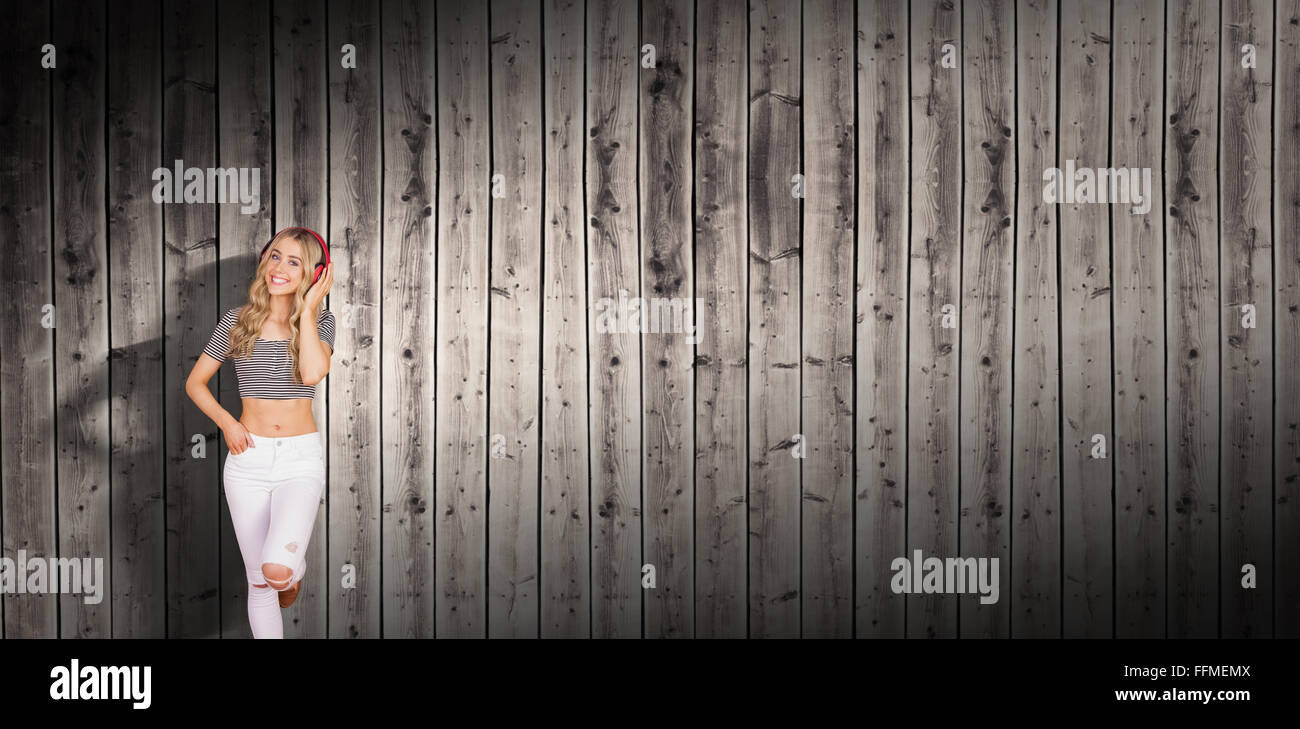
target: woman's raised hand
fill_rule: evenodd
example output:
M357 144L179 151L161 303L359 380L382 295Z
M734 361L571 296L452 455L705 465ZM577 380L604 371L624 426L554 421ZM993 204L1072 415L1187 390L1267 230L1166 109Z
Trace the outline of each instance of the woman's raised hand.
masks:
M333 264L332 262L326 266L320 278L310 287L304 298L303 312L315 311L324 299L328 292L332 284L333 278L332 274Z

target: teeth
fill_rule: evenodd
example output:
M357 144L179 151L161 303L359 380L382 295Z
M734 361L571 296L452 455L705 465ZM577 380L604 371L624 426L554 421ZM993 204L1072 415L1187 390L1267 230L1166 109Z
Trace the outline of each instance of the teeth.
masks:
M289 279L280 277L272 276L272 282L278 284L287 283Z

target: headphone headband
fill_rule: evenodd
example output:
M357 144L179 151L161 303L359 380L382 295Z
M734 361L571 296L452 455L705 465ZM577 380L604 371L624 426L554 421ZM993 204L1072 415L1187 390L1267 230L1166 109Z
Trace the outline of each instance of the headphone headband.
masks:
M323 273L326 267L330 262L329 250L323 238L312 229L300 226L291 226L283 229L275 234L264 246L259 257L259 262L264 258L270 246L274 239L283 233L290 230L302 230L311 233L319 243L324 254L324 260L316 264L314 271L313 284L318 280Z

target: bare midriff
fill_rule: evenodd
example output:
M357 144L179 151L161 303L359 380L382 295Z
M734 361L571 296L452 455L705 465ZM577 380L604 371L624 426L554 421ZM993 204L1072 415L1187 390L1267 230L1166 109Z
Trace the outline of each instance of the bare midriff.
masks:
M318 432L313 416L312 406L313 400L305 398L281 400L258 398L242 398L242 410L239 421L251 434L267 437L286 437Z

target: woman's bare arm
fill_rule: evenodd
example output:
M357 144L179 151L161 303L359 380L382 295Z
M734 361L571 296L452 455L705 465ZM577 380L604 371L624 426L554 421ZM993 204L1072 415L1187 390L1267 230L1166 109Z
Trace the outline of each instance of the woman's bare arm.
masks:
M329 373L331 348L319 336L317 322L309 317L303 317L300 322L299 335L299 369L303 384L315 385Z
M192 399L202 412L215 422L223 431L232 423L239 422L228 411L223 408L210 391L207 384L211 377L216 374L222 364L206 353L201 353L186 382L185 389L188 396Z
M308 316L300 315L299 326L299 342L298 365L302 382L307 385L315 385L328 374L330 366L331 347L320 339L316 320ZM324 298L328 293L333 281L333 264L329 263L320 278L312 285L304 299L303 312L313 312L323 305Z

